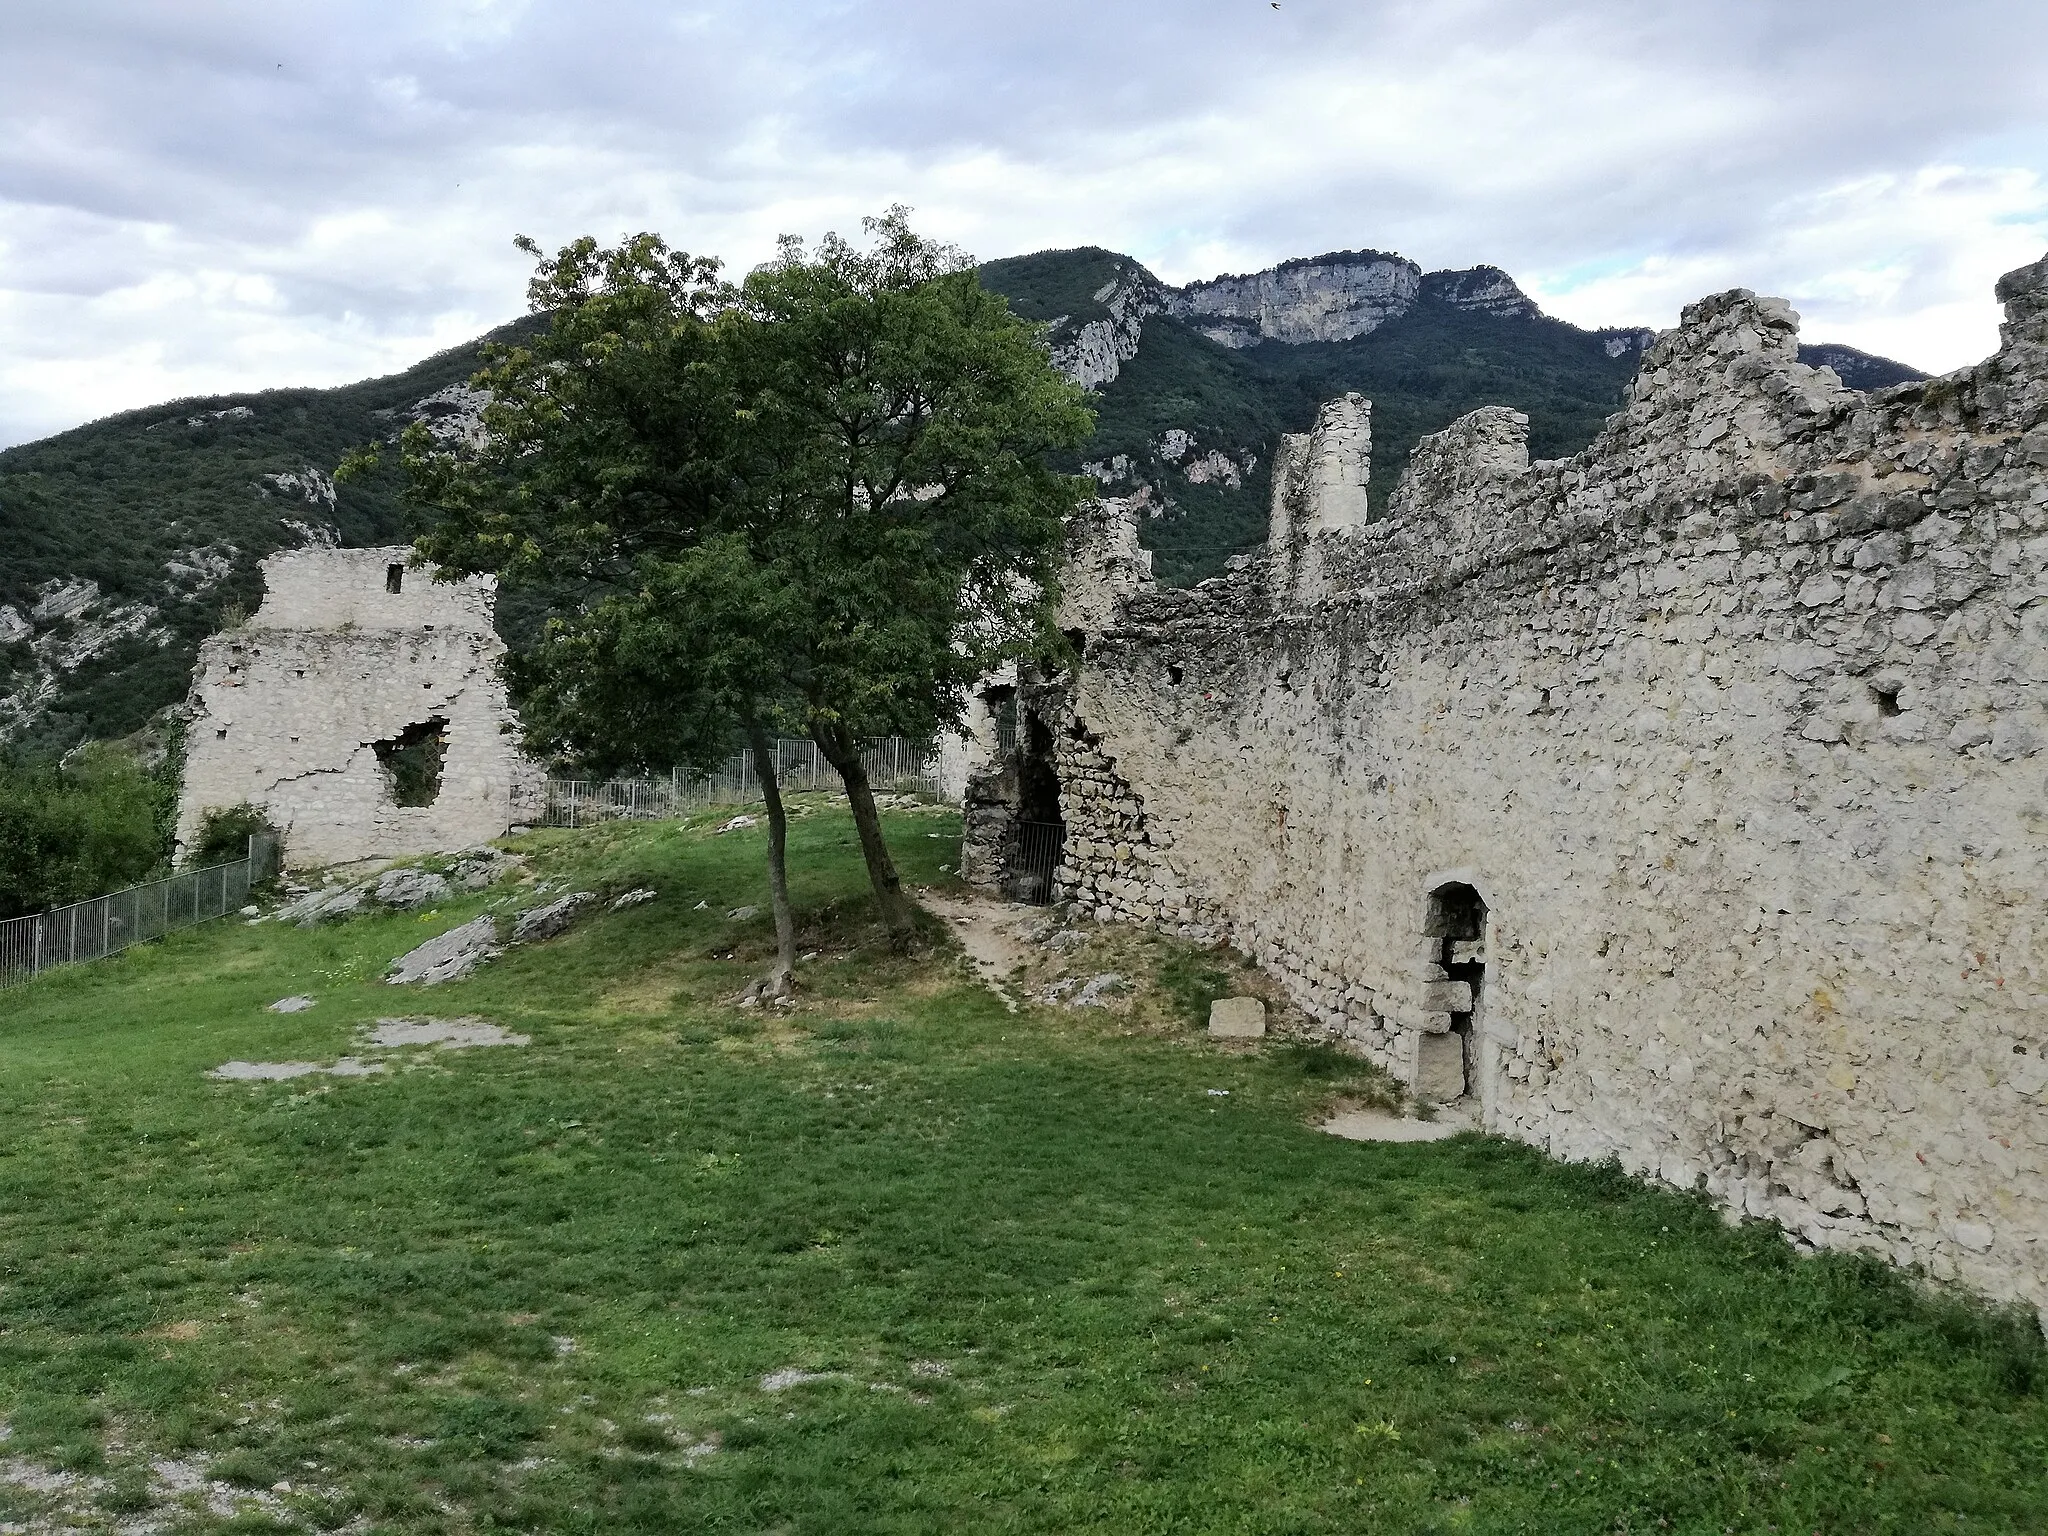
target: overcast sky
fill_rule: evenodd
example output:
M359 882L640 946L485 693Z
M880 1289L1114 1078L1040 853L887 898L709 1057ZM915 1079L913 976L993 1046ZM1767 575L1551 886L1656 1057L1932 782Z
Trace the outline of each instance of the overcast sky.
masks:
M1737 284L1790 297L1811 340L1841 340L1939 371L1974 361L1996 345L1995 277L2048 251L2048 7L2035 0L1615 0L1428 0L1183 0L798 0L692 4L596 0L0 0L0 446L173 396L350 380L397 369L519 312L527 266L510 239L525 232L548 244L647 228L743 268L771 254L777 233L846 229L894 200L914 205L918 227L988 257L1083 243L1124 250L1175 282L1345 247L1395 250L1429 267L1504 266L1551 312L1582 324L1671 324L1687 300Z

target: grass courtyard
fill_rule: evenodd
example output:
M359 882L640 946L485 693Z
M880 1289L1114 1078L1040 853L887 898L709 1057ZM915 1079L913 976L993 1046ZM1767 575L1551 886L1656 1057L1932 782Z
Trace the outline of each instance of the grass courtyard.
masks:
M654 1532L1805 1533L2048 1530L2048 1359L2033 1321L1930 1295L1867 1262L1796 1259L1773 1229L1732 1229L1695 1200L1482 1137L1411 1146L1339 1142L1311 1122L1348 1083L1325 1051L1212 1046L1191 1023L1208 960L1130 937L1091 939L1155 966L1165 987L1133 1012L1029 1005L1011 1014L938 934L923 956L890 958L869 920L851 821L821 802L792 827L793 888L804 927L801 1006L765 1016L728 1005L768 948L763 874L760 829L718 833L714 819L524 837L531 876L561 889L659 892L438 989L395 989L379 979L389 959L520 888L312 930L224 923L0 995L0 1529ZM530 1038L527 1046L365 1052L358 1034L383 1016L479 1017ZM907 883L946 886L958 821L908 809L888 818ZM385 1072L246 1083L207 1077L221 1063L380 1056ZM317 1006L281 1016L265 1005L302 992Z

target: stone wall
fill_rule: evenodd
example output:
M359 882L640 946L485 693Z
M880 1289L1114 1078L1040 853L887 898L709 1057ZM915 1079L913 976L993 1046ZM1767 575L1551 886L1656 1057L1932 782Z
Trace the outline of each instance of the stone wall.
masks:
M267 596L250 621L205 642L193 686L178 831L181 847L193 840L206 810L248 802L264 808L284 832L287 863L300 867L467 847L504 834L515 818L515 799L528 794L537 773L520 754L497 665L504 649L493 628L494 583L488 577L438 584L427 569L407 569L409 549L308 549L274 555L263 562ZM397 745L439 737L440 785L428 804L398 804L391 754Z
M1023 700L1054 723L1066 851L1058 889L1101 915L1234 942L1280 976L1320 1027L1432 1094L1469 1093L1489 1128L1577 1160L1609 1157L1783 1226L1804 1244L1871 1251L1997 1296L2048 1302L2048 541L2048 260L2003 279L2004 345L1983 365L1866 396L1797 361L1796 315L1740 289L1699 302L1649 349L1625 407L1578 457L1529 464L1524 420L1504 409L1477 412L1420 446L1385 518L1327 517L1306 474L1278 473L1270 550L1189 591L1153 588L1110 513L1083 523L1067 588L1086 658L1070 675L1026 682ZM1367 418L1359 403L1325 413L1347 444L1290 443L1289 466L1345 459Z

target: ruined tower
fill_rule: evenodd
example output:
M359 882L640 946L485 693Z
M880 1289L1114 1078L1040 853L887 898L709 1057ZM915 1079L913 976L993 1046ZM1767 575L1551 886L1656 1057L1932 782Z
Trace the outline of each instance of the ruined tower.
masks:
M267 595L251 620L206 641L195 677L177 833L181 849L194 840L206 811L247 802L261 808L283 832L286 862L302 867L465 847L504 834L515 818L514 803L536 772L520 754L497 663L505 648L493 628L494 579L485 576L441 584L429 569L408 568L409 549L309 549L275 554L262 563Z

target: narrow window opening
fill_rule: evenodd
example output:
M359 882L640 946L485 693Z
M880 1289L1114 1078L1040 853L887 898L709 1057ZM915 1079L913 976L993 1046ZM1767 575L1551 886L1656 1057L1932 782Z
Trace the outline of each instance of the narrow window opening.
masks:
M399 594L402 589L404 567L402 563L392 563L387 565L385 577L385 590L391 594Z
M1899 716L1903 710L1898 700L1902 685L1895 683L1873 684L1871 691L1881 717L1889 718Z
M1174 685L1178 685L1184 680L1184 668L1178 664L1169 664L1167 670L1169 682Z
M216 740L226 740L228 735L227 728L218 728L216 731Z
M1458 1043L1457 1086L1462 1094L1474 1093L1480 1086L1477 1022L1481 1016L1486 955L1487 906L1477 891L1469 884L1449 883L1430 894L1424 934L1436 942L1438 959L1450 995L1451 1033Z
M386 775L387 787L392 803L402 807L431 807L441 791L448 721L440 716L407 727L393 738L373 743L373 750Z

